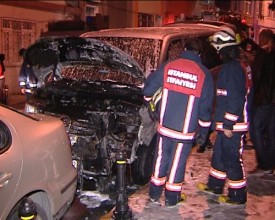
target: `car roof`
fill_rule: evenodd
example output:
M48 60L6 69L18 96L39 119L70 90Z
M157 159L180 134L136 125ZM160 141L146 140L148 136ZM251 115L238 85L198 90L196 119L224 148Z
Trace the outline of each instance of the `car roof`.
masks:
M81 37L127 37L138 38L157 39L161 40L162 39L169 35L184 35L188 36L193 35L204 35L211 34L216 31L220 29L219 27L210 25L192 24L184 24L178 27L145 27L127 28L105 29L104 30L87 32L81 35Z
M180 21L166 24L163 26L168 26L176 24L193 24L208 25L219 26L217 27L221 26L226 25L232 26L236 26L234 24L226 22L221 21L203 20L187 20L183 21Z
M198 25L206 27L208 26L209 27L219 28L224 27L224 26L229 27L236 31L237 27L233 24L220 21L192 21L186 20L188 21L183 21L165 24L164 27L179 27L184 26L189 24Z

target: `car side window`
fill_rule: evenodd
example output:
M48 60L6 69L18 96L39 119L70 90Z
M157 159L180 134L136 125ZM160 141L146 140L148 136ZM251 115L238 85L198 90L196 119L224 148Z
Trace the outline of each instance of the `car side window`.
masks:
M182 40L183 39L176 39L178 40L171 41L168 47L167 54L165 60L165 61L172 60L178 58L184 49L184 44Z

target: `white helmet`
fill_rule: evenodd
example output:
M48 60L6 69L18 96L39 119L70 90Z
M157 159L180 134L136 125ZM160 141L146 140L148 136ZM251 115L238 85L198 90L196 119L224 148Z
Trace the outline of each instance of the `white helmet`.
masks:
M219 31L215 33L210 37L210 41L211 43L215 48L218 51L223 48L229 46L237 45L241 43L241 39L239 34L235 34L235 33L231 28L227 27L222 27Z

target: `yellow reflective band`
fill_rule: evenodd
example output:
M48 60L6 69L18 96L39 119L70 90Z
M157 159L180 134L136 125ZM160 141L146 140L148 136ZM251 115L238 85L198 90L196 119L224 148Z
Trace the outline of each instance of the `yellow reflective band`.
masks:
M117 164L125 164L127 162L125 161L117 161Z
M241 38L240 34L236 34L236 41L238 44L241 43Z
M149 101L151 111L154 112L155 111L155 107L154 103L150 101L150 103Z
M21 217L22 220L29 220L34 219L35 216L33 215L25 217Z

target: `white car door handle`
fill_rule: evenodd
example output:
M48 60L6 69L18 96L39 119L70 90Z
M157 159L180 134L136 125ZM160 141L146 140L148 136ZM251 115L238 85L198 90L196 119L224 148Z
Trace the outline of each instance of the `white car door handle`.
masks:
M1 188L8 184L8 183L12 176L12 173L0 173L0 188Z

